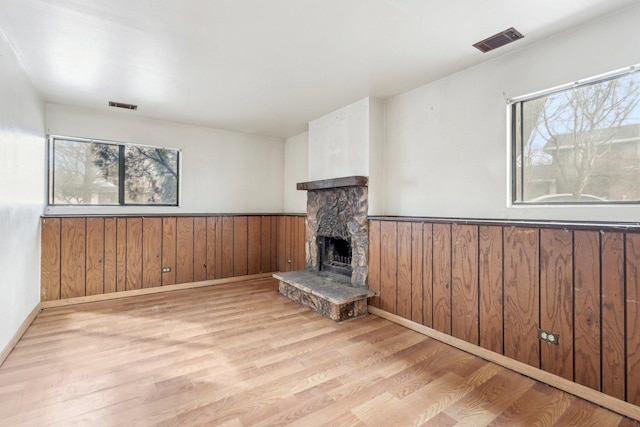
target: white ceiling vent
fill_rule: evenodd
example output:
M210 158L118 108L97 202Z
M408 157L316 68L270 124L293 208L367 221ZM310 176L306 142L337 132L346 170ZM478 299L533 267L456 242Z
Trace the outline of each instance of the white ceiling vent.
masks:
M109 106L112 107L127 109L132 110L137 110L138 106L137 105L124 103L109 101Z
M514 28L512 27L508 29L498 33L472 45L484 53L488 52L525 37L519 32Z

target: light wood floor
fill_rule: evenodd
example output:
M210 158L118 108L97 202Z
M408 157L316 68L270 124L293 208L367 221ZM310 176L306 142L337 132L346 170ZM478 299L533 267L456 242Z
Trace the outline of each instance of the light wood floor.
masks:
M267 279L254 281L43 310L0 369L0 426L34 425L147 426L223 425L227 426L324 425L338 426L467 425L523 426L540 425L612 426L636 424L614 413L372 315L339 325L279 296L275 280Z

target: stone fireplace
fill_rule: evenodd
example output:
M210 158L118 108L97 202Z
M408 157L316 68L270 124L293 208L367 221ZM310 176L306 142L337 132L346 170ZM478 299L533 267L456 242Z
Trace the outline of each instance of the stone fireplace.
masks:
M368 271L368 177L352 176L340 178L298 183L297 190L307 190L306 240L305 244L307 267L306 271L273 274L280 282L280 292L292 300L307 306L334 320L341 321L367 314L367 300L372 294L367 287Z
M316 272L321 271L330 271L347 276L353 287L367 287L368 267L368 257L367 178L358 176L300 183L297 190L307 190L306 254L308 270Z

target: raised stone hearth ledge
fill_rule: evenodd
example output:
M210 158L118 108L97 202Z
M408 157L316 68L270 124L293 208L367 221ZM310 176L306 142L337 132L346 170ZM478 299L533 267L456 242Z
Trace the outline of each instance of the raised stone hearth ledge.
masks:
M320 180L298 183L296 186L297 190L318 190L334 188L357 186L367 186L368 182L368 177L364 176L350 176L346 177Z
M276 273L272 276L280 281L279 292L291 300L309 308L335 321L343 321L359 317L367 314L367 299L375 294L367 288L356 288L349 286L349 282L335 276L322 274L306 271L292 271L294 272Z

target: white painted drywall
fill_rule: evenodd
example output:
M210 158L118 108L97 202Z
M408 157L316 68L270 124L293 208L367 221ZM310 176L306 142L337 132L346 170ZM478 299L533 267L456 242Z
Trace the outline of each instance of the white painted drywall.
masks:
M16 56L0 32L0 243L0 296L0 351L4 350L27 317L39 303L40 275L40 220L44 207L45 150L44 125L44 106L21 67Z
M46 125L48 134L80 137L176 148L182 150L181 203L180 208L160 207L48 207L47 212L52 214L69 213L144 213L148 212L165 213L278 213L282 211L284 200L283 189L284 143L282 139L266 137L142 118L132 111L115 111L111 113L52 104L46 104Z
M384 211L384 159L385 137L385 104L383 99L370 97L369 102L369 170L368 193L368 211L369 215L381 215Z
M386 118L384 214L391 215L477 218L499 218L613 221L639 221L640 207L627 206L551 207L508 207L508 153L506 100L609 71L640 63L640 38L636 35L640 22L640 6L575 29L398 96L386 102Z
M369 176L369 97L361 100L314 120L309 123L309 181L358 175L363 176Z
M296 190L296 184L300 182L304 182L308 181L308 145L309 133L305 132L298 135L285 139L284 164L284 213L306 213L307 192Z

